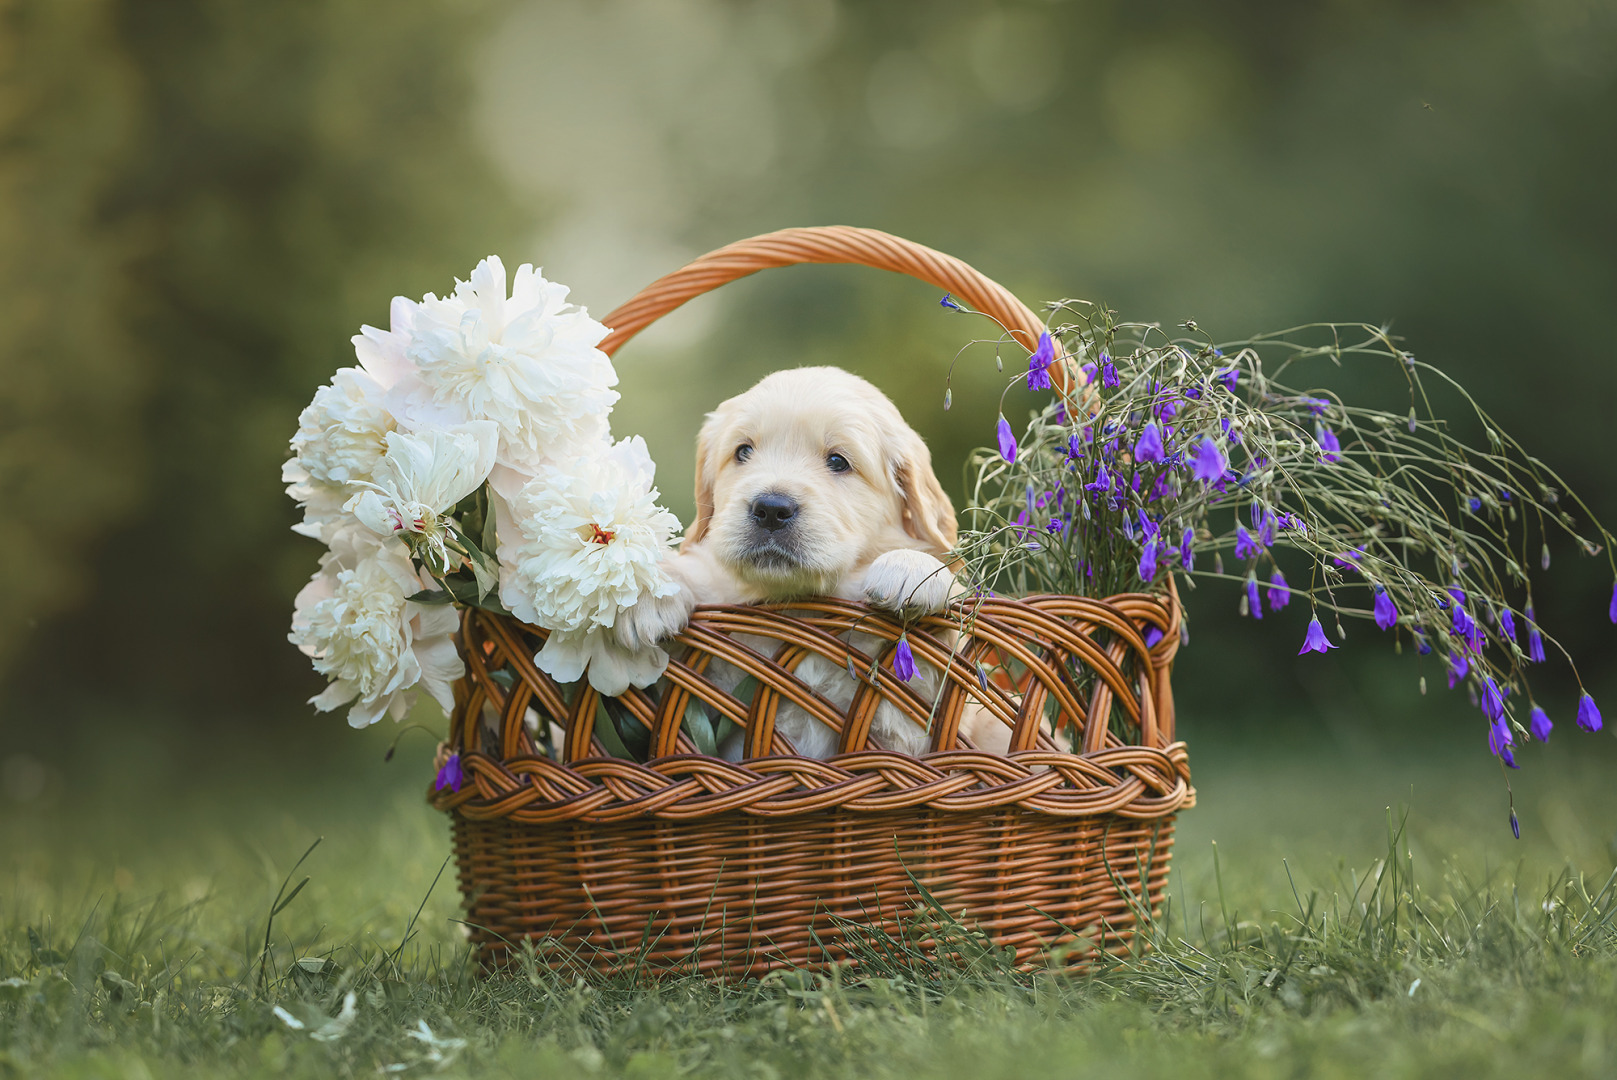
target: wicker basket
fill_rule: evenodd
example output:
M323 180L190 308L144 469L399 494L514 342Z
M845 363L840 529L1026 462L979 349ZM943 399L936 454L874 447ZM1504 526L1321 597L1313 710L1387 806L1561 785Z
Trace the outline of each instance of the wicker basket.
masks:
M899 932L925 898L979 929L1023 964L1037 964L1054 946L1083 938L1077 948L1126 949L1140 914L1158 909L1168 870L1174 814L1194 802L1184 745L1175 741L1170 671L1180 638L1178 600L1167 596L992 598L921 621L909 636L917 657L945 674L939 701L926 700L892 674L890 657L903 627L871 609L837 600L794 601L788 606L700 607L675 645L662 692L632 690L610 704L646 727L652 756L645 764L609 756L594 735L603 704L588 686L559 687L532 663L546 631L475 609L465 612L460 645L467 664L444 753L459 752L466 781L459 792L433 792L432 803L450 814L467 922L485 968L530 940L547 955L608 970L631 964L749 977L779 966L819 967L845 958L843 935L850 922ZM704 291L764 268L807 262L858 263L917 276L988 313L1029 349L1043 328L1036 316L1001 287L949 256L874 230L841 227L785 230L726 246L659 280L606 318L608 354L655 319ZM692 698L745 728L746 761L738 765L700 754L680 727ZM801 757L773 727L780 702L789 700L840 732L840 754L827 762ZM883 700L931 728L932 752L918 758L869 746L870 720ZM862 676L850 707L840 710L793 675L798 663L815 653ZM967 705L987 709L1013 730L1005 755L976 750L958 731ZM757 681L750 702L733 697L704 674L715 659L735 666ZM554 760L534 740L535 715L565 732ZM1075 731L1074 753L1058 749L1048 730ZM845 641L856 622L860 640L880 640L874 656ZM773 643L768 651L740 644L736 633Z

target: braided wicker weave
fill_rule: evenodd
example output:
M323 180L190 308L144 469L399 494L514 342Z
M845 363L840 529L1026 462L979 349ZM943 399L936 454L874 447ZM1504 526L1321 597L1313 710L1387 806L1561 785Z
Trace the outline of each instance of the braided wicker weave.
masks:
M464 615L460 646L469 671L459 684L447 752L459 752L466 783L430 796L451 818L467 923L486 967L526 940L606 970L633 963L746 977L783 965L818 966L839 960L844 920L896 929L926 893L1027 964L1078 936L1107 951L1127 948L1141 912L1157 909L1167 875L1174 814L1194 802L1184 744L1175 741L1170 671L1180 638L1178 597L1161 596L989 598L922 620L908 629L916 659L942 673L939 699L927 700L891 673L892 651L904 627L863 606L823 598L767 607L700 607L677 640L660 690L633 690L606 704L586 685L559 687L532 663L546 631L476 609ZM609 354L647 324L695 295L763 268L803 262L852 262L912 274L990 314L1029 349L1044 328L1034 315L999 286L953 258L878 231L845 228L789 229L724 247L659 280L605 319ZM736 764L700 754L680 726L693 699L745 729L745 762ZM780 703L790 701L840 733L840 754L827 762L800 756L774 726ZM919 759L870 745L871 718L885 701L931 731L932 752ZM645 726L651 757L644 763L609 756L593 733L607 704ZM860 685L843 710L795 676L798 665L813 654L847 669ZM966 709L985 709L1012 730L1006 755L979 750L958 732ZM750 700L739 699L707 676L716 660L757 681ZM553 758L536 742L536 722L563 732ZM1058 748L1050 731L1070 732L1074 753ZM867 653L849 641L877 641Z

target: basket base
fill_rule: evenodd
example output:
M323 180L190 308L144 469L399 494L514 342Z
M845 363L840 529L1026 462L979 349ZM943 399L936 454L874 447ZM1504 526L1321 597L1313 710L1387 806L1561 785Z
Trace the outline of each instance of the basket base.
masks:
M642 818L610 823L520 824L504 818L482 822L452 813L458 875L473 943L485 971L500 967L530 942L543 963L581 965L605 972L627 969L695 971L730 978L758 976L778 967L818 969L849 958L848 923L915 940L918 912L941 909L1013 953L1019 967L1040 964L1052 948L1083 938L1075 962L1089 949L1127 950L1142 908L1159 915L1173 838L1173 815L1146 822L1114 816L1064 818L1012 806L979 811L850 811L843 808L774 819L734 811L687 821Z

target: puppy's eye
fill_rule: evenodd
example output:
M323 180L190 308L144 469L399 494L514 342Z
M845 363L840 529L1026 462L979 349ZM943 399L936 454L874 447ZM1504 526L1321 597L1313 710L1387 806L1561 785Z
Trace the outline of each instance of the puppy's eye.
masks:
M834 473L845 473L851 470L851 464L843 455L836 453L832 453L826 456L826 463L829 469Z
M736 462L743 463L749 459L753 451L752 445L744 443L738 446L734 452L734 458Z

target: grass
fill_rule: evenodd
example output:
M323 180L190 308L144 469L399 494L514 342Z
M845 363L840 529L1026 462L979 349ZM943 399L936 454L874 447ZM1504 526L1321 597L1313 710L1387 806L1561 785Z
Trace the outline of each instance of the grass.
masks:
M684 977L603 979L527 966L495 979L474 977L458 935L452 872L432 887L448 849L444 822L420 802L421 754L381 767L375 758L185 787L180 766L117 770L139 752L110 741L94 784L57 779L55 792L0 819L9 841L0 906L0 1076L145 1077L420 1075L471 1076L999 1077L1174 1076L1610 1076L1617 1070L1617 888L1611 880L1617 804L1606 741L1560 745L1515 782L1524 840L1510 840L1499 780L1472 756L1450 759L1350 741L1253 756L1248 746L1207 742L1196 758L1201 805L1183 816L1170 907L1153 931L1154 949L1089 978L1012 972L956 923L952 964L890 940L860 976L787 974L730 988Z

